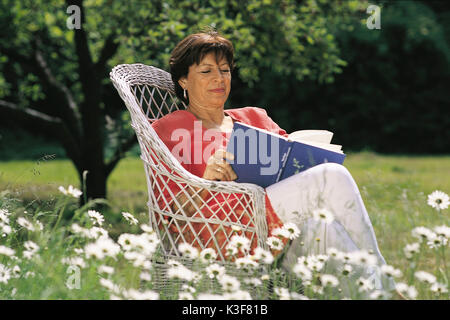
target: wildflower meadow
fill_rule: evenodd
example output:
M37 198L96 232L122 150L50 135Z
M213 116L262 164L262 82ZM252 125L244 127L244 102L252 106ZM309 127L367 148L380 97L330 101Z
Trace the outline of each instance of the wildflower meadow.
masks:
M389 291L380 290L370 278L359 276L357 270L374 266L377 261L370 251L343 252L331 247L325 254L301 256L290 271L280 268L286 244L302 236L295 224L286 224L272 233L267 241L270 251L259 248L250 251L250 240L244 237L242 231L235 227L233 236L227 247L229 262L224 264L217 261L217 253L211 248L201 251L185 243L179 245L181 259L170 259L162 266L161 244L156 230L151 228L147 215L121 210L119 216L114 216L97 208L107 207L108 202L99 198L79 207L78 201L84 192L71 185L55 186L56 195L49 206L34 206L19 199L12 190L6 189L0 192L0 299L113 299L188 300L219 299L232 300L289 299L293 300L326 299L399 299L400 295L405 299L448 299L448 254L450 231L448 215L449 197L445 190L437 190L416 199L405 201L406 209L414 220L415 211L420 210L430 218L412 226L407 232L404 245L398 249L394 260L387 256L387 264L379 270L384 279L393 280L395 288ZM311 215L321 223L329 223L333 218L332 213L318 207ZM381 250L383 250L383 237L381 237ZM381 223L375 218L375 226Z

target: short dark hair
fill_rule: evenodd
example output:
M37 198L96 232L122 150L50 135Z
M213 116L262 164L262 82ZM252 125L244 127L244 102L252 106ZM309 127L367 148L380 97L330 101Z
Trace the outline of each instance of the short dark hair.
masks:
M212 52L215 54L217 63L224 57L227 61L231 71L234 67L234 50L232 42L222 36L215 30L192 34L180 41L171 53L171 57L169 63L172 80L174 84L177 97L187 104L189 103L189 98L185 99L183 95L183 88L179 85L178 80L188 74L189 67L194 64L199 64L206 55Z

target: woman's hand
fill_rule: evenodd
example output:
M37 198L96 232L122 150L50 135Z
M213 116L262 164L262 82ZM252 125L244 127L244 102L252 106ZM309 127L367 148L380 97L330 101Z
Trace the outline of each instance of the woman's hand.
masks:
M210 180L223 181L231 181L237 179L237 175L236 174L229 163L224 159L234 160L234 155L222 149L219 149L208 159L206 167L202 178Z

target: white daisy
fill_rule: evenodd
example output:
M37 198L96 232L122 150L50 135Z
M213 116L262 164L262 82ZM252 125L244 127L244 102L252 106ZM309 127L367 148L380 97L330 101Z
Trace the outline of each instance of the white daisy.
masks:
M283 249L283 243L279 238L271 236L271 237L268 238L266 242L269 246L270 248L274 250L279 251Z
M250 258L251 257L246 256L246 257L239 258L235 260L235 263L238 269L242 269L247 270L258 267L258 263Z
M328 255L328 256L337 260L340 261L342 260L342 252L337 249L333 247L329 247L326 252Z
M359 288L359 292L368 292L374 289L374 285L372 280L369 278L365 279L367 278L360 277L356 282Z
M95 224L102 226L102 225L104 221L104 216L100 213L98 211L92 210L88 210L88 212L87 213L91 221Z
M152 278L150 273L146 272L141 272L140 274L140 278L143 282L144 281L150 282Z
M210 265L205 269L207 274L210 278L218 278L224 275L226 271L225 268L226 267L220 266L221 265L215 263Z
M254 252L252 259L257 260L255 261L260 261L265 264L272 264L274 260L274 258L271 252L260 247L257 247Z
M437 190L433 192L428 196L427 204L438 210L442 210L447 209L450 203L448 194L441 191Z
M181 243L180 245L179 243L178 249L181 254L189 259L196 259L200 256L199 255L198 249L187 243Z
M144 291L142 292L136 289L130 289L123 292L124 299L125 298L131 300L159 300L159 295L157 292L150 290Z
M188 281L193 281L197 275L197 274L189 269L182 265L178 265L167 269L167 275L169 279L175 278Z
M237 290L237 291L225 293L224 295L224 299L227 300L252 300L252 298L250 294L246 291L241 290Z
M396 283L396 290L403 294L404 294L409 298L411 299L415 299L417 297L418 293L414 286L408 286L407 284L403 283Z
M139 221L130 213L126 212L123 212L121 213L122 215L125 219L126 220L132 225L134 225L138 224Z
M441 237L439 236L438 238L438 236L432 240L427 242L427 246L428 245L430 249L436 249L443 246L447 246L448 241L447 238Z
M288 238L290 237L290 233L287 229L283 228L277 228L272 231L272 236L283 238L289 239Z
M117 241L117 243L124 249L122 250L128 251L132 250L134 247L135 238L136 236L134 234L124 233L120 235Z
M81 257L65 257L60 261L64 264L72 265L73 266L77 266L81 268L85 268L86 266L86 264L83 258Z
M107 289L111 292L115 294L119 294L121 293L122 289L119 285L115 284L112 280L103 278L100 278L99 282L101 286L102 286Z
M326 223L327 224L329 224L333 222L334 220L334 215L328 210L324 208L320 208L315 210L314 210L312 215L314 219L314 220Z
M70 186L66 189L64 187L60 186L58 188L59 191L65 195L69 195L75 198L79 198L81 196L82 192L78 189L72 186L73 185L68 185Z
M215 250L211 248L206 248L200 252L200 259L203 263L207 263L211 261L216 260L217 256L217 254Z
M261 280L263 281L267 281L270 280L270 276L267 274L265 274L261 276Z
M312 279L312 273L310 269L303 264L302 263L298 263L294 265L293 270L293 271L297 276L299 278L303 281L311 281Z
M434 231L438 237L439 236L448 239L450 238L450 227L446 226L447 225L443 225L441 226L436 226L434 229Z
M0 232L2 235L4 237L8 235L12 232L12 228L8 225L3 223L0 223Z
M32 223L25 218L24 217L20 217L17 219L17 223L21 226L30 231L34 231L35 229Z
M381 269L381 273L389 277L393 277L397 278L402 277L402 272L398 269L394 268L393 266L387 265L382 265L380 269Z
M296 238L300 235L300 231L296 224L294 223L288 222L283 225L283 229L287 230L289 233L289 239L292 240Z
M11 257L12 256L15 254L15 250L12 249L8 247L1 245L0 246L0 255L3 255Z
M233 235L230 241L238 250L244 253L245 253L250 250L250 240L246 237L238 235Z
M9 212L5 210L1 209L0 210L0 223L7 224L9 224Z
M254 287L260 286L264 283L260 280L262 279L254 278L246 278L242 281L245 281L243 282Z
M391 298L391 294L388 292L381 290L375 290L369 295L370 299L377 300L388 300Z
M194 300L194 299L193 295L189 292L179 292L179 296L178 300Z
M114 268L110 266L104 265L100 265L98 268L98 272L100 273L113 274L114 272Z
M0 283L2 283L7 284L9 280L11 277L11 270L2 264L0 262Z
M435 239L436 238L436 234L432 231L429 229L425 227L420 226L415 228L412 231L412 236L417 238L421 241L431 241Z
M353 267L349 264L344 264L342 268L341 273L342 275L347 276L353 271Z
M436 277L433 275L427 272L423 271L416 271L414 275L419 281L429 284L434 284L436 281Z
M240 289L240 283L236 277L230 276L226 274L224 274L218 278L219 282L224 290L224 291L228 292L232 292L236 291Z
M328 286L332 287L336 287L339 285L339 281L334 275L328 274L322 274L320 277L320 281L322 285L322 286L326 287Z
M154 232L153 228L149 225L145 224L141 224L140 227L144 232L148 233L152 233Z
M376 257L365 250L361 250L357 251L350 252L351 256L351 263L358 265L371 266L372 266L376 265L377 261Z
M445 284L441 284L441 283L436 282L434 283L433 283L430 289L433 292L438 295L443 294L448 292L447 286Z
M24 244L25 251L22 252L23 256L28 259L31 259L34 255L39 249L39 246L35 243L31 241L26 241Z
M407 259L411 259L414 255L420 252L420 244L416 242L417 243L408 244L403 248L404 252Z
M87 258L94 257L100 260L106 257L115 257L120 251L120 246L116 244L113 240L107 237L99 237L94 243L90 243L86 245L84 250Z
M95 239L106 238L108 237L108 231L100 227L97 227L95 226L89 229L85 229L87 230L87 237L91 239Z

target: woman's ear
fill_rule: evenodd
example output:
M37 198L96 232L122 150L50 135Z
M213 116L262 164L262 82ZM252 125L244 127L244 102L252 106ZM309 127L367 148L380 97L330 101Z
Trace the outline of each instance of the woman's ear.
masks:
M183 77L178 80L178 84L184 89L185 89L187 84L187 80L186 77Z

